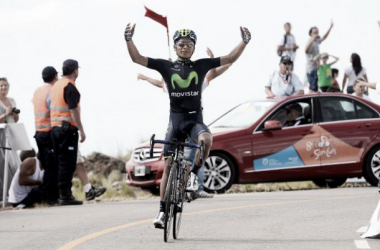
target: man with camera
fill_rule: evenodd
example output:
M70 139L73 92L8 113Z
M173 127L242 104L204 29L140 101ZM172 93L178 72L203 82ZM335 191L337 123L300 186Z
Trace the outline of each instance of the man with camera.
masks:
M280 68L279 70L275 70L270 76L268 81L265 87L265 91L268 98L278 97L280 96L303 95L304 93L303 86L297 75L296 75L291 71L292 59L288 56L283 56L280 60L280 65L279 63Z
M79 74L79 66L76 60L69 59L63 62L63 77L56 82L53 87L50 94L51 104L51 108L50 112L52 129L51 134L54 150L56 162L58 166L58 185L60 197L59 202L60 205L81 205L83 202L75 200L71 191L73 174L74 174L76 168L78 145L78 140L80 135L80 142L85 142L86 136L81 122L80 109L80 94L75 85L75 81Z

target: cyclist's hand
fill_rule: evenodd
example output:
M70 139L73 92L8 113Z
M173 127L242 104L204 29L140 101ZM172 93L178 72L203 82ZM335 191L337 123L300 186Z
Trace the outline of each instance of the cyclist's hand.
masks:
M125 39L127 42L131 40L133 36L135 28L135 25L137 24L133 24L132 28L130 24L131 23L128 23L124 33Z
M241 31L241 33L242 39L245 44L248 44L251 39L251 34L249 30L248 29L244 27L240 27Z

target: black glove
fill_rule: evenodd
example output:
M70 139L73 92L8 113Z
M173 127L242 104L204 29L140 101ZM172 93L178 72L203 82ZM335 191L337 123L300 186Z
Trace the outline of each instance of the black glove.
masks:
M130 25L131 24L128 24L125 30L124 37L125 35L125 39L127 42L131 40L133 36L134 32L135 25L134 24L131 28Z
M245 44L248 44L251 38L251 35L248 29L246 28L240 27L241 29L241 33L242 39Z

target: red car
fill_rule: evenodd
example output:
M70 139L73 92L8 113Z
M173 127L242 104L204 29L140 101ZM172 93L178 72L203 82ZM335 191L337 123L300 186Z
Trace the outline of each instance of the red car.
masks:
M207 192L224 192L235 183L256 183L311 180L319 186L337 187L343 184L347 178L364 176L367 181L374 186L378 184L380 171L380 106L356 96L337 93L320 93L308 95L288 97L284 99L269 99L242 103L226 113L208 126L213 134L213 143L210 154L205 163L205 178L204 187ZM162 148L157 146L154 150L154 159L148 159L149 145L145 144L136 148L132 159L126 163L127 177L127 183L135 186L155 188L159 185L163 170L164 162L161 154Z

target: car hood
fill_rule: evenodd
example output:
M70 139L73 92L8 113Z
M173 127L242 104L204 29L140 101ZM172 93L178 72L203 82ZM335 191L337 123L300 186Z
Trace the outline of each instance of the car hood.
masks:
M226 127L211 127L210 130L215 140L217 137L218 139L223 138L235 137L234 136L245 134L246 128L242 128Z
M214 128L210 128L210 130L212 134L215 138L227 138L242 134L244 134L244 133L246 129L229 127L212 127ZM151 142L147 141L135 147L135 149L142 148L148 148L150 147L150 143ZM155 144L154 147L161 147L161 148L165 145L161 144Z

